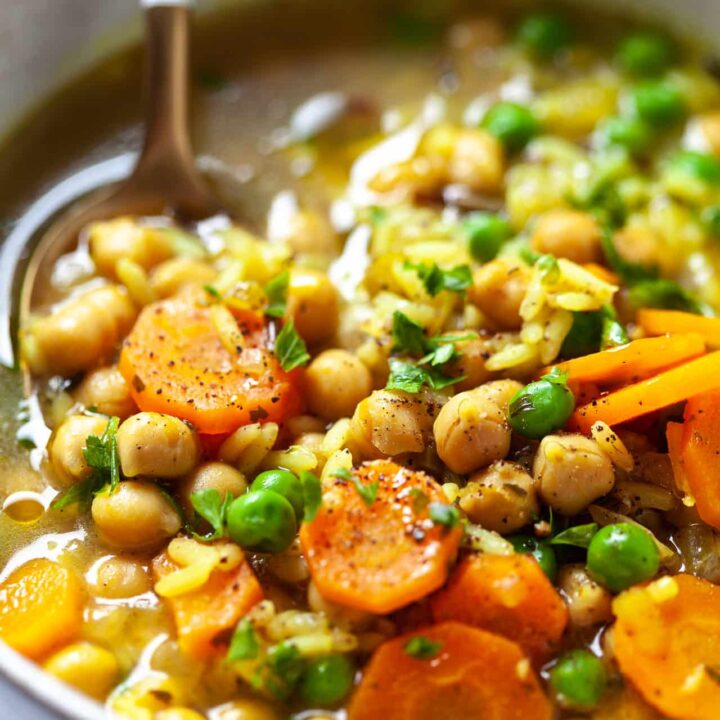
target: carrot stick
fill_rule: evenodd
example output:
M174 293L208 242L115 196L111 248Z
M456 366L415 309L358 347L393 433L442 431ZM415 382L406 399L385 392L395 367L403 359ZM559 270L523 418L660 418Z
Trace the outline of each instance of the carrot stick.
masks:
M32 659L37 660L63 645L76 639L80 632L82 621L84 594L80 581L70 570L51 560L41 558L27 562L12 573L0 587L0 638L16 650Z
M698 513L704 522L716 528L720 528L720 448L720 389L691 398L686 405L684 416L685 420L681 451L682 466L690 494L695 500Z
M180 647L186 654L199 659L205 659L222 649L229 634L236 624L252 607L263 599L263 591L247 559L243 559L240 565L231 571L213 570L208 580L202 587L188 593L164 598L174 618ZM163 552L152 561L153 576L158 580L178 570L178 566Z
M383 643L374 654L364 672L362 681L353 696L348 709L348 720L411 720L451 718L482 718L486 720L550 720L553 714L551 706L519 646L500 636L454 622L448 622L415 631ZM417 657L412 654L413 641L428 649L425 657Z
M389 461L366 462L348 478L337 477L324 491L322 505L313 521L302 525L300 539L313 580L322 596L337 603L374 613L388 613L422 598L440 587L447 577L448 567L457 553L462 532L459 522L444 525L430 519L430 511L440 509L452 511L440 486L425 473L409 470Z
M523 555L506 556L483 554L468 557L458 567L446 587L430 599L434 621L453 620L466 623L504 636L518 643L528 654L535 663L540 664L548 659L563 633L568 618L567 607L534 558Z
M685 363L651 378L628 386L604 396L577 409L569 422L584 433L588 433L593 423L600 420L611 426L619 424L686 400L690 397L716 389L720 386L720 352L714 352Z
M720 348L720 318L715 318L679 311L644 308L638 311L636 317L637 324L649 335L680 334L686 334L691 333L700 335L711 348Z
M647 585L634 587L620 594L613 602L613 610L617 618L613 632L614 653L621 670L648 702L666 716L683 720L716 720L720 706L720 684L717 673L720 663L720 589L707 581L683 574L661 578Z
M705 350L704 342L700 336L692 334L686 334L669 337L647 338L632 341L627 344L564 362L553 367L568 373L568 383L595 383L607 385L635 382L639 379L648 377L662 370L703 354ZM547 367L542 374L548 372L553 368Z

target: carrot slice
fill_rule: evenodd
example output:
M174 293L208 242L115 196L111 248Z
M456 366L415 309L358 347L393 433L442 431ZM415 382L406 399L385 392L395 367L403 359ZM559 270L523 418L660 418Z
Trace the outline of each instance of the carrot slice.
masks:
M649 335L680 334L694 333L701 336L711 348L720 348L720 318L715 318L679 311L645 308L638 311L636 317L637 324Z
M185 653L199 659L207 659L226 644L227 637L237 623L252 607L263 599L264 593L247 559L243 559L238 567L230 571L214 570L205 584L198 589L188 593L164 599L171 611L175 622L180 647ZM152 561L153 576L157 580L179 569L164 551Z
M311 575L321 594L331 601L375 613L388 613L424 597L442 585L447 577L448 567L457 553L462 533L460 526L451 527L433 523L428 514L429 503L448 503L441 488L432 478L421 472L409 470L389 461L367 462L353 472L353 482L337 477L324 492L322 505L313 522L302 524L300 538ZM363 497L356 484L368 489L376 488L377 496L368 504L369 497Z
M552 716L551 706L519 646L503 637L455 622L447 622L400 636L384 643L376 651L365 670L362 681L351 699L348 711L348 720L523 720L549 720ZM414 658L405 648L417 636L436 644L437 656L426 659Z
M53 650L77 638L81 627L84 601L84 592L80 581L70 570L51 560L41 558L29 561L10 574L0 587L0 638L13 648L34 660L38 660Z
M204 296L195 289L145 307L124 344L118 367L130 386L133 398L141 410L170 414L193 423L201 433L212 434L230 433L242 424L264 420L279 422L300 409L297 374L284 372L269 347L268 330L261 315L250 311L235 312L238 328L238 336L245 345L233 353L222 340L211 317L211 309Z
M682 720L716 720L720 706L720 589L707 581L682 574L659 579L645 586L632 588L619 595L613 602L613 610L617 618L613 631L613 643L615 656L624 675L629 678L648 703L670 717Z
M568 381L572 383L596 383L604 385L612 385L630 383L650 376L660 371L701 355L706 351L704 341L699 335L685 334L681 335L639 339L626 344L596 353L573 359L545 369L543 375L554 367L568 373Z
M628 386L597 399L577 409L569 422L582 431L588 433L594 422L600 420L611 426L619 424L686 400L690 397L716 389L720 386L720 352L714 352L690 361L645 380Z
M687 403L684 416L685 421L680 454L684 475L690 494L695 500L698 513L704 522L716 528L720 528L720 457L720 389L691 398Z
M536 663L541 663L549 657L563 633L568 619L567 607L536 561L525 555L513 555L507 556L481 554L469 556L459 565L446 587L430 599L434 621L455 620L502 635L518 643Z

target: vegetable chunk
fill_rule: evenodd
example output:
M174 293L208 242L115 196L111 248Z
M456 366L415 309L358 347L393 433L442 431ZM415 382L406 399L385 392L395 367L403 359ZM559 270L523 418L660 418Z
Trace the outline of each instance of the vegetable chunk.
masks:
M440 587L446 579L448 566L457 553L462 531L453 512L443 513L438 509L453 511L437 483L423 472L414 472L391 462L377 461L364 464L347 477L332 477L330 486L325 488L322 505L314 520L301 526L300 537L312 578L323 597L334 602L375 613L388 613L419 599Z
M169 414L191 422L204 434L221 434L231 432L241 425L258 421L279 421L299 411L301 403L295 376L284 372L270 349L269 331L261 315L250 311L235 311L234 316L237 326L235 351L231 352L213 321L212 307L202 295L195 290L148 306L141 313L122 350L119 369L130 386L133 398L141 410Z
M503 637L455 622L448 622L407 634L384 643L375 653L366 669L361 683L351 700L348 712L348 720L457 720L549 720L552 715L551 707L519 646ZM434 655L414 652L413 642L433 650Z

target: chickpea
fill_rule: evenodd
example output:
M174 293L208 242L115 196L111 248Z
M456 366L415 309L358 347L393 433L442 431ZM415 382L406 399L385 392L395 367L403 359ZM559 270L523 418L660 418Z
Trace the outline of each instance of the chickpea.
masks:
M131 396L129 386L115 365L94 370L88 373L80 384L75 394L75 400L88 408L94 408L99 412L109 416L117 416L123 419L136 412L137 408Z
M564 258L580 264L599 261L602 257L600 229L596 220L589 214L581 211L566 209L557 209L548 211L539 217L535 225L531 240L533 248L538 252L551 254L555 256Z
M431 399L398 391L379 390L374 392L357 406L351 422L351 434L362 453L370 457L380 457L384 455L396 455L408 452L418 453L424 450L432 435L433 420L438 405Z
M660 240L658 234L650 228L639 226L630 226L620 230L614 234L613 241L615 247L624 260L648 266L658 264Z
M116 263L123 258L127 258L147 270L172 255L172 247L165 234L151 227L143 227L133 219L126 217L92 224L89 229L90 254L99 273L109 277L114 277Z
M191 498L192 494L206 490L214 489L218 491L223 499L229 492L233 497L237 497L245 492L247 488L246 476L231 465L221 462L207 462L200 465L181 481L179 492L180 501L183 507L188 513L192 512Z
M256 698L241 698L225 704L217 708L213 711L215 720L279 720L287 715L281 713L272 705L266 701Z
M491 400L499 406L503 413L507 414L509 409L509 405L512 398L518 391L522 389L523 385L517 381L508 379L502 379L486 383L477 389L477 393Z
M329 338L335 333L339 322L338 307L339 302L337 291L327 276L322 272L310 270L296 270L291 275L288 291L287 304L288 313L293 318L297 331L304 340L310 344Z
M492 377L492 373L486 369L486 362L489 356L485 339L481 338L462 341L455 344L460 355L459 359L453 363L450 369L452 374L456 376L463 376L464 380L457 383L454 387L459 391L471 390L487 382Z
M600 449L595 441L578 434L548 435L541 441L533 465L533 474L538 484L539 492L543 501L562 515L576 515L596 499L605 495L613 488L615 479L612 463L606 454Z
M580 564L570 564L562 567L559 572L557 584L567 603L571 625L577 628L585 628L608 622L612 619L612 595L588 575L584 565Z
M107 285L88 291L64 303L56 312L32 322L21 334L21 340L23 357L32 372L41 375L51 373L69 377L100 364L110 356L119 342L129 331L136 316L136 311L126 291L120 287Z
M177 257L165 261L154 269L151 276L151 285L156 294L162 298L174 295L183 287L190 284L201 285L212 283L218 273L210 265L197 259L185 257Z
M698 126L711 152L716 156L720 156L720 112L714 112L702 115L697 118Z
M103 700L113 688L120 678L120 667L115 655L103 647L87 642L80 642L68 646L51 656L44 665L45 670L54 676L96 699Z
M95 578L90 584L94 593L101 597L113 599L129 598L141 595L151 590L152 586L151 578L142 564L134 560L118 556L112 556L105 559L97 568Z
M472 287L468 291L469 300L479 308L488 321L496 328L502 330L518 330L523 323L519 310L528 286L531 272L530 268L521 262L503 258L499 258L484 265L474 272Z
M67 417L55 433L49 447L49 457L57 478L63 487L68 487L77 481L87 478L92 471L86 461L83 453L88 437L92 435L100 437L107 427L108 418L99 416L78 414Z
M420 155L409 160L389 165L381 169L378 173L368 184L371 190L380 193L394 193L393 197L399 199L411 199L418 196L431 195L437 193L448 180L448 158L435 155Z
M129 550L156 546L177 534L181 527L181 520L175 509L165 495L152 483L128 480L121 482L113 493L101 493L95 496L91 509L92 518L102 538L111 546Z
M459 491L459 506L467 514L471 521L489 530L505 534L515 531L528 524L534 516L539 514L540 509L534 480L524 469L512 462L498 461L488 468L472 475L467 485Z
M160 478L176 478L188 474L198 462L201 451L199 441L195 432L183 421L172 416L151 412L142 412L130 417L121 424L117 433L117 445L121 468L125 477L134 477L142 475Z
M352 415L358 403L370 394L372 387L372 377L366 366L353 354L344 350L332 349L323 352L312 361L306 373L306 388L309 408L315 414L328 420L335 420Z
M333 255L337 253L339 245L337 234L327 218L321 213L308 210L303 210L296 213L290 218L283 239L295 253L306 254L318 254Z
M499 140L485 130L475 129L463 129L456 135L449 166L449 174L451 182L466 185L480 193L498 193L502 190L504 179L504 168L505 162L503 146Z
M455 473L465 474L505 457L510 447L511 433L507 420L507 414L479 387L475 390L462 392L452 397L439 413L433 427L433 431L438 454L445 464Z

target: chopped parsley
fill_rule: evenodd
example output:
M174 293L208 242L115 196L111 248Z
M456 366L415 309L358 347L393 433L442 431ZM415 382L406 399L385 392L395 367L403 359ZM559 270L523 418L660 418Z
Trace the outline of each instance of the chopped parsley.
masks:
M286 311L287 294L290 276L289 271L286 270L273 278L265 285L264 290L268 300L268 304L265 310L265 314L271 317L283 317Z
M472 273L469 265L460 265L450 270L442 270L436 263L428 264L416 264L405 262L404 267L415 271L422 282L426 291L430 296L435 297L442 291L448 291L458 293L464 293L472 284Z
M376 499L379 487L378 481L367 484L365 484L347 468L339 468L332 473L332 476L351 483L363 501L368 507L372 506Z
M256 659L260 650L260 643L257 635L251 622L248 618L243 618L238 624L232 636L227 655L228 662L235 662Z
M203 285L203 290L214 300L218 302L222 302L223 298L222 294L212 285Z
M587 548L598 529L597 523L589 523L587 524L574 526L560 532L550 539L550 543L556 545L569 545L583 548Z
M199 535L193 532L196 538L208 541L212 541L224 536L225 532L225 526L228 509L233 500L232 493L226 493L223 500L218 490L214 489L206 489L191 494L191 503L196 513L208 522L213 529L212 533L204 535Z
M460 518L459 511L452 505L439 502L431 502L428 507L429 517L435 525L440 525L449 530L457 526Z
M299 478L302 484L304 507L303 519L307 522L311 522L315 518L322 503L322 490L320 480L314 473L307 471L303 471Z
M385 389L402 391L414 394L419 393L423 386L427 386L435 390L440 390L461 381L464 377L447 377L434 368L424 368L405 361L390 359L390 373Z
M442 649L443 645L441 642L433 641L423 635L419 635L408 640L403 649L407 655L419 660L430 660L436 657Z
M396 310L393 314L392 321L392 334L393 344L392 348L393 352L405 353L413 355L422 355L426 352L427 346L427 341L422 326L413 321L406 315L400 311Z
M306 364L310 359L305 343L295 329L294 323L291 318L285 323L275 339L275 347L274 352L280 363L283 370L287 372Z

